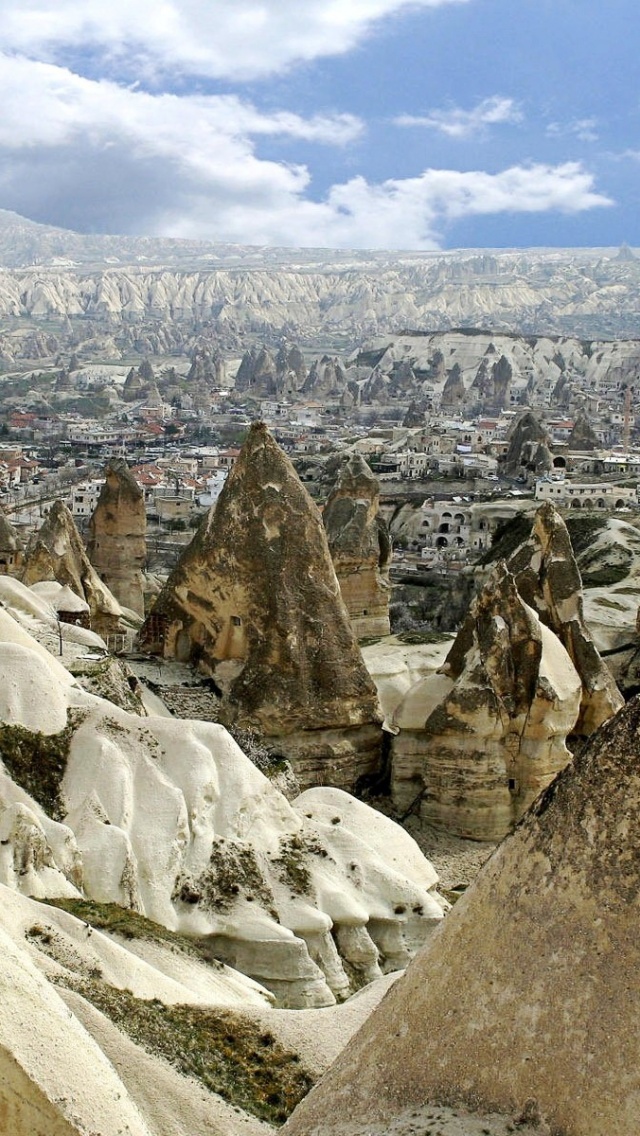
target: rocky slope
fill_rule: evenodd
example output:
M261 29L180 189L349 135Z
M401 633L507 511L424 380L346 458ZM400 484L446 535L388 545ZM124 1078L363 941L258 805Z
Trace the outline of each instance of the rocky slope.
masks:
M284 1005L328 1005L357 985L404 964L442 916L442 904L433 894L436 874L404 830L339 789L310 789L290 803L218 724L138 714L81 689L67 669L29 634L28 623L47 622L47 603L14 580L2 584L0 675L0 830L4 842L0 859L0 882L27 896L81 898L122 905L168 928L202 940L211 956L225 959L272 989Z
M219 332L254 333L258 328L301 337L306 342L348 335L355 338L407 327L447 328L461 326L511 327L526 332L544 330L593 338L637 333L639 310L640 261L632 256L619 256L615 250L528 250L431 253L269 249L144 238L85 236L35 224L3 211L0 220L0 312L1 316L40 318L83 316L126 323L150 321L212 321Z
M363 1028L320 1085L304 1101L285 1128L287 1136L334 1136L364 1132L394 1132L394 1119L413 1114L413 1129L407 1124L402 1131L428 1130L426 1117L437 1104L457 1104L543 1120L539 1130L576 1136L635 1136L640 1122L638 1073L640 1053L633 979L640 962L634 899L638 892L637 821L640 704L637 698L592 738L584 752L561 774L497 851L431 942Z

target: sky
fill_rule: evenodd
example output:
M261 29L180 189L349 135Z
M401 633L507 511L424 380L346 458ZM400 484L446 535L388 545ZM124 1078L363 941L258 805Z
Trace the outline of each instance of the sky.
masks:
M0 0L0 206L41 222L84 232L169 236L288 247L419 249L640 245L640 16L635 0L315 0Z

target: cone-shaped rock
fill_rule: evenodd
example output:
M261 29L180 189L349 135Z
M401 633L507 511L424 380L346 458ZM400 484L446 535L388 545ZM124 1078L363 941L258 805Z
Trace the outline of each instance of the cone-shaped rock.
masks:
M215 508L210 511L169 578L141 632L140 645L150 652L195 663L223 690L222 714L226 723L254 729L278 741L278 750L290 757L303 784L317 783L319 779L350 788L362 773L374 771L379 761L379 710L375 688L364 665L339 588L320 515L290 463L262 424L254 424Z
M523 602L503 561L499 563L471 608L440 673L429 676L411 688L395 715L400 732L393 740L392 792L397 805L404 810L420 796L420 814L430 822L458 835L481 840L498 840L511 830L524 811L572 757L564 744L579 714L581 681L559 639L539 620L535 612Z
M106 465L105 481L89 525L88 556L99 575L107 585L119 603L140 615L144 616L143 572L146 560L146 517L143 492L131 473L125 459L115 458Z
M99 577L89 560L71 514L62 501L56 500L52 505L49 513L40 529L28 543L20 576L21 581L27 585L50 580L54 580L63 585L67 585L89 605L92 629L104 637L119 630L121 610L115 598Z
M636 698L591 738L582 754L550 786L492 858L431 940L340 1057L317 1089L300 1105L283 1131L288 1136L333 1136L371 1131L377 1121L390 1123L394 1115L429 1102L456 1103L515 1115L527 1104L543 1118L544 1131L570 1136L634 1136L640 1131L640 1068L638 895L640 891L640 781L640 700Z
M355 632L360 639L372 636L381 636L390 634L389 612L391 543L387 525L379 511L379 483L364 459L356 454L351 457L344 467L326 505L323 516L331 554L343 597Z
M568 440L568 449L571 451L590 451L594 449L598 446L598 440L597 436L593 430L587 417L582 411L577 417Z
M581 679L582 691L580 716L574 732L588 736L620 709L624 701L609 670L599 654L584 620L582 582L566 525L552 504L546 501L537 511L530 538L519 547L509 560L509 569L514 576L520 595L538 614L544 623L554 631L565 647Z
M548 444L548 435L534 414L527 410L518 420L510 433L504 468L507 475L516 476L527 470L537 473L544 473L552 468L553 460Z

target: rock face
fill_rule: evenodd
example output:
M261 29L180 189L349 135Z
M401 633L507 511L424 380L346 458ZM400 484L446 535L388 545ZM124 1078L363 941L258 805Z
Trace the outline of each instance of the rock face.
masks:
M509 569L515 579L517 588L524 601L536 611L542 620L558 637L567 651L580 677L582 688L580 714L573 732L587 737L620 709L624 701L606 665L601 658L585 623L582 583L566 525L551 503L546 501L537 511L530 538L519 547L509 560Z
M57 500L52 505L48 516L39 530L28 543L20 576L21 581L27 585L54 580L69 587L89 605L92 629L104 637L117 632L120 627L121 608L108 588L101 580L89 560L71 514L62 501Z
M337 1136L342 1132L371 1131L376 1118L390 1120L405 1108L429 1102L454 1102L511 1113L538 1111L549 1131L576 1136L635 1136L640 1127L640 1048L634 978L640 965L636 902L640 885L638 848L640 701L636 698L590 740L584 752L557 778L511 836L498 849L437 934L348 1047L321 1084L298 1108L284 1131L289 1136Z
M0 511L0 574L17 575L23 559L23 545L17 531L4 514Z
M106 465L105 479L96 508L89 522L88 556L101 579L109 588L120 604L144 617L143 571L146 561L146 517L143 492L131 473L125 460L121 458L114 458Z
M430 822L460 836L481 840L500 840L571 757L564 741L576 723L580 707L581 681L561 642L523 601L506 566L501 561L473 605L439 673L422 680L410 690L396 712L395 723L401 728L392 745L392 793L397 806L404 810L419 798L421 815Z
M574 425L568 440L568 449L576 451L590 451L595 449L598 444L598 439L590 424L585 414L581 413L577 417Z
M516 422L510 435L504 466L505 473L510 476L516 476L528 471L538 474L546 473L553 467L553 460L548 444L547 434L532 412L525 412Z
M360 455L353 455L345 465L325 507L323 518L331 554L343 597L355 632L359 639L390 634L389 611L390 586L389 567L392 553L391 542L387 525L379 510L379 484L366 462Z
M364 666L335 575L320 514L302 486L293 467L262 424L254 424L215 508L211 510L170 576L140 634L140 644L148 652L192 662L212 677L222 693L220 719L271 738L279 751L291 759L302 785L331 782L347 789L363 774L375 771L379 763L380 715L375 688Z
M550 503L544 503L536 514L530 537L512 554L507 565L500 563L474 602L439 673L414 684L396 709L393 722L400 729L392 744L392 790L397 806L403 810L419 799L421 815L434 824L463 836L488 840L502 839L539 793L571 757L565 745L567 735L587 737L619 710L624 701L612 676L599 654L584 621L582 584L566 525Z

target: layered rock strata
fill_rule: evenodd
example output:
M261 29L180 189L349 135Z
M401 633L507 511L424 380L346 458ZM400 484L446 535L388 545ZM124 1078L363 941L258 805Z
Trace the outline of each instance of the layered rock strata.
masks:
M394 1131L393 1119L408 1109L421 1109L428 1101L540 1118L539 1130L576 1136L635 1136L640 1127L640 1035L637 1024L636 975L640 966L636 897L640 888L638 848L640 701L636 698L591 738L582 754L550 786L508 839L504 841L429 944L373 1014L318 1087L300 1105L283 1131L289 1136L330 1136L376 1130Z
M101 579L105 583L121 605L144 617L144 569L146 561L146 516L143 491L131 473L125 459L115 458L108 463L105 470L105 480L95 509L90 519L87 552L90 560Z
M501 839L571 757L565 743L579 715L581 680L562 644L520 597L513 577L501 561L475 601L439 673L428 677L411 688L395 713L394 721L399 731L392 744L392 792L396 805L403 810L415 804L426 821L461 836L490 841Z
M324 509L323 518L331 554L343 597L358 639L390 634L389 609L390 587L389 572L392 550L388 527L379 510L379 482L361 455L353 455L346 463Z
M38 532L32 537L27 546L20 576L21 581L27 585L48 581L54 581L67 586L89 605L91 628L104 638L120 630L121 608L107 586L101 580L89 560L72 516L62 501L56 500L52 505L48 515Z
M221 695L220 720L266 736L276 750L291 760L302 786L327 783L350 789L362 775L376 772L380 758L380 713L375 687L365 668L340 591L319 512L301 484L291 464L262 424L254 424L214 509L210 511L169 578L140 634L140 646L147 652L192 663L212 678Z

